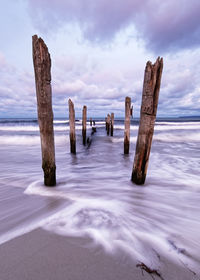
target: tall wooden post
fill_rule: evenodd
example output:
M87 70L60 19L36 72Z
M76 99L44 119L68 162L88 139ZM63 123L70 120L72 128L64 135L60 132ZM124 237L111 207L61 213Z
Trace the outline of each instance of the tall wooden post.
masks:
M70 98L68 101L69 109L69 116L70 132L70 147L71 153L76 154L76 142L75 125L75 114L74 105Z
M56 185L56 176L55 153L54 141L53 118L52 101L51 78L51 62L50 55L48 49L43 40L36 35L32 36L33 57L33 61L35 76L35 80L37 100L38 121L40 130L40 134L42 155L42 166L44 173L44 184L47 186L52 186Z
M126 97L125 100L125 122L124 139L124 154L129 154L130 138L130 122L131 106L131 99L130 97Z
M107 135L109 135L110 131L110 114L108 114L107 117Z
M113 136L114 126L114 113L111 113L111 136Z
M148 165L151 147L154 130L154 126L156 118L157 108L160 88L161 80L163 65L163 59L159 57L153 65L150 61L147 62L145 70L144 79L143 89L142 100L140 115L140 121L137 142L132 174L132 181L139 185L144 184L147 172Z
M90 126L92 126L92 118L90 118Z
M87 114L87 107L85 106L83 106L82 117L82 130L83 144L84 146L86 143L86 128Z

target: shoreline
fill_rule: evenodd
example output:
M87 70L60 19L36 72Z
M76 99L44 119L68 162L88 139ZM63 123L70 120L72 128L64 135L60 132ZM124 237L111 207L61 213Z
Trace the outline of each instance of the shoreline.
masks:
M55 234L39 228L6 242L0 246L0 280L14 280L19 279L36 280L67 280L122 280L158 279L171 280L200 280L199 276L194 274L189 268L173 263L159 255L160 264L156 267L148 267L138 261L131 258L123 251L118 251L115 255L107 254L102 247L98 245L92 246L88 246L91 240L87 238L68 237Z
M106 136L104 123L100 121L97 134L89 150L82 145L81 122L77 125L77 156L71 156L69 148L69 139L65 124L56 124L55 136L60 140L56 143L57 188L45 188L43 184L43 175L41 165L41 153L40 144L35 142L35 136L39 142L39 136L35 129L35 123L11 123L5 125L7 129L1 131L1 158L0 239L0 280L44 280L70 279L113 280L163 279L168 280L200 280L200 249L198 232L200 227L199 155L198 139L200 139L200 123L182 123L164 122L158 125L154 137L149 165L148 177L144 188L133 185L130 180L137 132L136 126L132 125L130 153L128 157L123 155L124 125L116 121L113 139Z

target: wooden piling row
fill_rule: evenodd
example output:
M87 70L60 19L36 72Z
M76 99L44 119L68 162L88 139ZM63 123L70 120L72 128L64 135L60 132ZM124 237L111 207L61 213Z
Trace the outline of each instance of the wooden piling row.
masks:
M70 149L71 153L76 154L76 141L75 124L75 114L74 105L70 98L68 101L69 109L69 116L70 132Z
M143 89L142 100L140 115L140 121L137 142L132 174L132 181L137 184L144 184L147 172L149 158L151 147L155 121L156 117L157 109L161 80L163 65L163 59L158 57L154 65L149 61L147 62L145 70L144 79Z
M33 56L33 61L35 76L36 93L37 99L38 122L40 131L42 158L42 166L44 173L44 184L47 186L52 186L56 185L56 175L55 152L54 138L53 121L52 98L51 79L51 58L48 49L43 40L36 35L32 36ZM145 68L143 88L141 109L140 114L140 121L137 140L131 180L138 185L144 184L146 177L150 153L157 111L158 101L162 74L163 66L163 59L159 57L153 65L150 61L148 61ZM124 141L124 154L129 154L130 138L130 116L133 116L133 106L131 107L131 97L125 97L125 118ZM71 153L76 154L75 112L73 103L70 98L68 101L69 108L70 144L70 149ZM86 145L86 137L87 107L83 105L82 116L82 130L83 144ZM114 125L114 113L110 114L105 119L107 135L111 134L113 137ZM96 132L95 121L93 121L94 127L93 126L91 135ZM90 126L92 126L92 118L90 118Z
M113 136L114 126L114 113L111 113L111 136Z
M82 130L83 144L84 146L86 143L86 129L87 115L87 107L85 106L83 106L82 117Z
M124 154L129 154L130 138L130 122L131 106L131 99L130 97L126 97L125 100L125 122L124 139Z
M110 133L111 136L113 136L114 126L114 113L111 113L111 116L109 113L105 119L105 126L107 133L108 137Z
M108 114L107 117L107 135L109 135L110 131L110 114Z
M105 128L107 132L107 117L105 117Z
M42 155L42 166L44 173L44 184L47 186L52 186L56 185L56 175L55 152L54 140L53 119L52 100L51 77L51 59L49 54L48 49L43 40L36 35L32 36L33 58L33 62L35 75L35 79L37 102L38 122L40 130L40 134Z

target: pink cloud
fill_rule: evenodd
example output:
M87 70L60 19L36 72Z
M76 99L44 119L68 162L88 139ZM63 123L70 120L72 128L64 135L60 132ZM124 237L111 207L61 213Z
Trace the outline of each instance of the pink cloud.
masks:
M50 1L46 0L41 1L37 0L29 0L31 11L33 12L32 17L37 28L44 31L52 30L52 28L57 28L67 23L79 23L85 38L91 41L100 42L110 41L117 33L117 32L133 24L138 32L138 36L142 37L146 44L146 48L156 51L162 52L173 49L178 49L199 46L200 42L200 27L199 23L200 13L200 0L168 0L164 1L150 0L126 0L122 1L110 0L97 0L93 1L89 0L58 0L54 0Z

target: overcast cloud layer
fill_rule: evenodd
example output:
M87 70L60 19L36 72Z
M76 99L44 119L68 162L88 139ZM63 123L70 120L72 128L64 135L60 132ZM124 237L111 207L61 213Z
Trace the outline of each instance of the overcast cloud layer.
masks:
M153 0L108 0L56 0L29 0L30 4L32 17L37 27L46 31L58 28L65 23L74 22L78 22L83 32L85 38L91 41L103 42L111 40L119 31L128 26L132 25L136 28L138 36L143 38L147 48L149 48L155 52L163 53L169 50L180 49L199 46L200 42L200 26L199 22L200 16L200 0L169 0L165 1Z
M119 117L124 116L124 101L126 96L130 96L134 106L134 116L139 117L145 64L150 59L153 63L159 55L164 57L164 67L161 86L158 110L158 116L200 115L200 26L199 22L200 14L200 1L194 0L189 1L181 0L174 1L170 0L163 1L153 0L125 0L121 1L113 0L50 0L16 0L10 0L0 3L0 24L4 27L0 29L0 117L31 116L37 117L34 73L32 61L32 49L31 40L33 34L37 34L43 38L49 49L52 61L52 87L54 116L68 117L68 98L72 98L75 104L77 116L81 116L82 106L87 104L89 116L103 116L112 111Z

